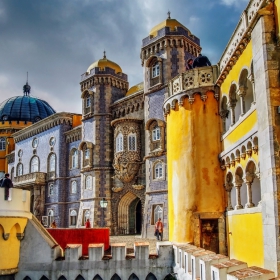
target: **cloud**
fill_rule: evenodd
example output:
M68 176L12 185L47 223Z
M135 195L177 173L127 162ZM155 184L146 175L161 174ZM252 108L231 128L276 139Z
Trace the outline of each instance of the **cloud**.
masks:
M221 0L221 4L228 6L231 6L240 7L249 2L247 1L249 0Z

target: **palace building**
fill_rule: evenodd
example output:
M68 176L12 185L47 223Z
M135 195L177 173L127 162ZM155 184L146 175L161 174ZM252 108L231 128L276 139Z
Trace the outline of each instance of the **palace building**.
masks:
M188 61L197 57L201 52L200 40L186 27L168 14L168 18L153 28L142 42L140 58L143 69L143 82L129 88L128 77L119 65L107 58L105 51L103 58L91 64L80 79L82 115L55 111L45 102L34 98L26 90L24 96L9 99L0 104L0 171L11 173L16 188L30 191L30 210L47 228L54 219L60 228L83 228L88 218L94 228L108 227L112 235L140 234L144 238L153 238L155 222L161 217L164 224L164 237L170 241L175 251L173 269L172 262L168 263L179 279L209 279L206 262L204 268L194 273L192 258L199 258L186 248L192 244L207 254L215 254L215 260L240 259L235 270L258 266L274 272L275 276L279 275L280 268L279 219L279 206L280 100L279 66L280 58L280 36L279 25L280 1L250 0L239 21L217 65L187 69ZM52 264L53 259L46 261L50 268L44 270L45 279L69 279L58 277L63 273ZM19 269L21 277L31 273L34 260L20 263ZM65 273L72 279L76 272L86 275L85 268L76 266ZM225 279L217 266L212 269L214 279ZM19 258L24 255L23 249L29 248L28 242L23 240ZM154 274L145 279L164 279L157 276L153 269ZM122 276L110 279L129 279L124 271ZM38 279L43 275L38 267L36 271ZM173 254L166 250L161 256ZM142 270L137 266L135 275Z

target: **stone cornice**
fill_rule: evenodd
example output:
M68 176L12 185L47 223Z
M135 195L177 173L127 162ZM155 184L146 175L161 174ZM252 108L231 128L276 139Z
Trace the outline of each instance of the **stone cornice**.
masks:
M120 119L113 120L111 123L112 126L116 126L118 123L125 122L131 122L138 123L142 123L143 121L142 119L132 118L118 118Z
M50 116L32 125L17 132L13 134L14 139L16 143L26 139L34 136L47 130L51 128L59 125L64 124L72 125L72 117L76 114L71 113L61 112L62 113L57 113Z
M125 103L127 103L131 101L135 102L134 101L134 99L138 99L141 98L142 100L143 96L142 98L144 91L142 88L141 90L130 95L124 97L114 102L110 107L113 109L114 109L119 106L121 106Z
M74 128L69 131L65 132L64 134L66 138L66 143L70 143L76 141L81 140L82 134L82 127L80 126Z
M228 74L249 42L251 38L251 32L255 25L260 15L258 11L265 6L270 1L264 0L251 0L247 7L242 14L239 22L229 41L219 62L220 73L216 83L219 87L221 85Z

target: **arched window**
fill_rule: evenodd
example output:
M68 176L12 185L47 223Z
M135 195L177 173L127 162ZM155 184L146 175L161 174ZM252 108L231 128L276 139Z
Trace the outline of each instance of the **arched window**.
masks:
M71 210L70 208L70 226L75 226L77 223L77 211L73 209Z
M160 140L160 128L157 126L156 125L152 131L152 137L153 141L157 141Z
M49 158L49 172L53 172L55 171L56 163L56 156L55 154L51 154Z
M159 179L163 178L163 166L161 162L160 162L156 164L154 170L154 177L155 179Z
M136 151L137 150L136 146L137 148L136 143L136 134L130 134L128 137L128 150L132 151Z
M90 175L86 177L85 184L85 189L92 189L92 175L91 177Z
M49 184L48 191L48 195L49 197L54 195L54 184Z
M120 152L123 151L123 137L122 133L119 133L116 138L116 152Z
M36 156L32 158L31 161L30 167L31 171L31 173L36 172L40 171L39 170L39 160L37 156Z
M85 160L88 160L90 157L90 151L87 147L84 152Z
M85 225L85 222L88 220L86 219L90 219L90 210L84 210L84 214L83 225Z
M154 78L158 76L159 76L160 72L160 70L159 63L157 62L155 62L152 67L152 78Z
M72 181L71 184L71 193L73 194L77 193L77 182L76 181Z
M48 209L49 224L50 225L54 220L54 213L53 209Z
M23 164L21 163L20 162L17 166L17 176L22 176L23 174Z
M77 149L73 149L71 153L71 168L78 168L78 151Z
M163 219L163 210L162 206L158 205L156 205L156 207L154 209L154 224L157 222L160 217L162 221Z
M1 137L0 140L0 150L5 150L6 146L6 139L3 137Z
M90 96L87 96L86 99L86 108L89 108L91 104L91 100Z

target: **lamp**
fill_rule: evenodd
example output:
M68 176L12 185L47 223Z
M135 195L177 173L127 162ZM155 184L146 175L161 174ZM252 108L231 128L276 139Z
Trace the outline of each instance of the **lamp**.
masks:
M107 208L108 202L105 198L102 198L102 200L100 200L100 204L101 208Z

